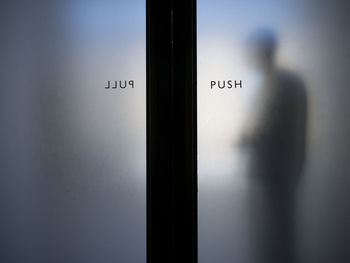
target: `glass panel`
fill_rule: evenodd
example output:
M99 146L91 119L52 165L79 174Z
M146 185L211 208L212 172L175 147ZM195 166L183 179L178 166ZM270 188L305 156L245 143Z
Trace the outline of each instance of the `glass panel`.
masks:
M1 44L1 127L0 206L1 211L0 226L0 262L75 263L82 262L146 262L146 173L145 164L146 155L145 36L145 0L89 1L1 1Z
M350 254L347 248L350 240L349 207L347 203L350 182L348 157L350 152L346 138L349 133L348 108L349 93L347 72L349 68L349 5L335 1L250 0L246 1L198 0L198 120L199 174L199 263L258 262L350 262Z

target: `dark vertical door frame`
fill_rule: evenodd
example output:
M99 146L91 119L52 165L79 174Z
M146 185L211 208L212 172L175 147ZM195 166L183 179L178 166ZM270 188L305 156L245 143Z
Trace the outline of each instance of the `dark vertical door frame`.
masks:
M147 263L197 263L197 155L196 68L196 0L147 0Z

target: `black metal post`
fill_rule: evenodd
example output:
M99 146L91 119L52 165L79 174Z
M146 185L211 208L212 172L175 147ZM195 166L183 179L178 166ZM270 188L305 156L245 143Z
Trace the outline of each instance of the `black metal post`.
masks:
M197 263L197 158L196 101L196 0L147 0L147 263Z

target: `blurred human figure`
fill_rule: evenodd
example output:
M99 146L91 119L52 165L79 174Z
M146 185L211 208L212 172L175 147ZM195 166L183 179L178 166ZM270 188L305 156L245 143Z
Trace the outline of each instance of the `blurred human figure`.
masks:
M302 80L294 74L278 68L275 62L275 58L278 41L274 32L268 29L260 29L253 33L248 42L249 52L249 61L252 68L261 78L260 86L256 101L252 106L252 115L248 120L242 134L242 143L251 153L251 161L249 175L252 192L249 193L252 230L254 234L253 239L257 246L258 256L258 262L269 263L296 263L294 216L294 192L300 176L304 162L307 107L307 99L305 87Z

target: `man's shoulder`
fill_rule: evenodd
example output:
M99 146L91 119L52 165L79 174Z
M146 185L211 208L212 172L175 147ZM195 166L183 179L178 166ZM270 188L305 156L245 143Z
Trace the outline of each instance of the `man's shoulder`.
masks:
M301 76L297 73L293 71L283 69L279 69L277 72L278 76L280 80L281 81L292 86L304 86L304 82Z
M306 87L303 79L300 75L295 72L288 70L282 69L277 71L279 81L280 81L282 87L287 91L297 95L305 96L306 91Z

